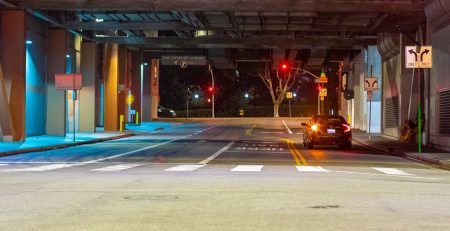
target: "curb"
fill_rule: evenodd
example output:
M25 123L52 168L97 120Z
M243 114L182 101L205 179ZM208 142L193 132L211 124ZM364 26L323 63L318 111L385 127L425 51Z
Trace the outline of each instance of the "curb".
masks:
M147 134L151 132L137 132L139 133L131 133L105 138L95 139L86 141L82 141L74 143L61 144L49 146L40 147L25 149L9 151L4 152L0 152L0 157L4 157L13 155L29 153L34 152L45 151L61 149L71 147L80 146L82 145L98 143L108 141L116 140L134 136L139 135ZM156 128L153 132L165 129L161 127L158 128Z
M360 144L376 150L390 154L390 155L400 157L417 161L424 162L429 164L436 165L443 169L450 170L450 166L439 160L416 155L412 154L409 154L401 152L394 152L387 149L381 148L370 144L360 139L356 138L352 138L352 140Z

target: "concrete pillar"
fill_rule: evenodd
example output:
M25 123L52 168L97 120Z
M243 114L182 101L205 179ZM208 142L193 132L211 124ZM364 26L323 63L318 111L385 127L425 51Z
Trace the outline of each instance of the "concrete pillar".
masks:
M151 121L151 69L151 65L150 60L151 59L147 58L146 53L143 53L143 61L146 65L143 66L143 70L142 91L142 122L147 122Z
M151 107L150 111L152 120L153 119L158 117L157 112L157 108L159 104L159 73L160 71L159 64L160 66L159 59L152 59L151 62Z
M119 72L119 51L118 44L105 44L104 51L103 77L104 79L104 131L117 131L119 123L118 110L118 94Z
M50 29L48 33L48 46L47 79L47 126L46 124L47 135L62 136L66 136L66 92L63 90L56 90L54 78L55 74L60 73L66 73L66 64L67 44L66 40L68 35L64 29Z
M127 49L125 48L119 48L119 56L118 82L119 86L118 93L118 115L120 116L124 116L124 121L126 121L127 108L126 99L128 89L126 85L127 67Z
M25 53L26 19L26 13L22 10L1 10L2 17L1 22L0 57L0 64L2 67L3 81L0 80L0 86L3 93L0 94L1 101L0 106L1 113L0 120L3 136L3 140L8 141L23 141L25 138L25 99L26 87L25 74L26 64Z
M79 100L80 102L80 115L79 128L80 132L95 132L96 130L95 118L96 106L96 98L97 76L97 67L98 53L97 48L95 42L83 42L81 45L81 66L80 68L83 79L82 90L80 90Z
M131 51L130 66L131 70L130 71L131 77L130 75L131 80L129 81L131 81L130 85L132 94L134 98L134 100L131 106L131 108L141 115L142 115L142 93L141 89L142 85L141 72L141 53L138 51ZM134 123L136 121L136 117L132 117L134 118Z

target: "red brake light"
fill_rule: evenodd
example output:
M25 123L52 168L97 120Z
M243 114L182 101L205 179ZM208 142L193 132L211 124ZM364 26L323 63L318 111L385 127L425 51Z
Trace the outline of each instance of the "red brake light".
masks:
M350 132L351 131L351 127L349 125L345 124L343 124L344 129L344 133Z

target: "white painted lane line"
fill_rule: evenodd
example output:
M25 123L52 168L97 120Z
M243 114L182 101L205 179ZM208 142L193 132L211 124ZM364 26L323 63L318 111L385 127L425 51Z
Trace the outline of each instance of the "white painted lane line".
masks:
M260 132L263 134L282 134L285 132Z
M229 171L236 172L257 172L261 171L264 166L265 165L239 165Z
M235 142L233 141L231 142L221 149L207 158L199 162L198 164L202 164L203 165L207 164L211 161L213 160L221 154L229 149Z
M287 125L285 121L283 119L282 121L284 125L288 131L289 134L293 134L293 133Z
M200 168L204 167L206 165L177 165L179 166L175 166L164 170L165 171L172 171L176 172L187 171L193 171Z
M89 161L83 162L80 164L87 164L100 162L106 160L108 160L132 154L150 149L157 147L174 142L179 140L181 139L173 139L175 140L170 140L165 142L149 146L139 149L134 150L120 154L107 157Z
M328 172L330 171L319 166L296 166L296 167L299 172Z
M393 168L386 168L374 167L371 169L374 169L378 171L382 172L389 175L412 175L410 174L409 174L403 171Z
M19 169L13 169L3 170L1 171L8 172L40 172L54 170L59 169L76 166L80 165L82 164L53 164L51 165L46 165L42 166L34 167Z
M367 173L363 173L347 171L335 171L333 172L340 173L349 174L362 175L379 176L387 176L392 177L407 178L418 179L435 180L439 180L442 178L436 178L424 177L420 177L404 175L393 175L381 174Z
M94 169L90 171L108 172L122 171L128 169L144 165L142 164L119 164L121 165L116 165L100 168Z
M0 164L0 166L5 166L9 164L7 164Z

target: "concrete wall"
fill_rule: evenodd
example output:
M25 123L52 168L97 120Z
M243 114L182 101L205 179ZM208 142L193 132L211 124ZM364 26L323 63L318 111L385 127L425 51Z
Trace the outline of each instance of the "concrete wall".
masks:
M429 120L430 132L430 140L432 145L450 151L450 134L439 134L439 92L450 89L450 24L440 30L435 32L431 35L431 39L430 43L433 47L433 67L430 72L430 116Z

